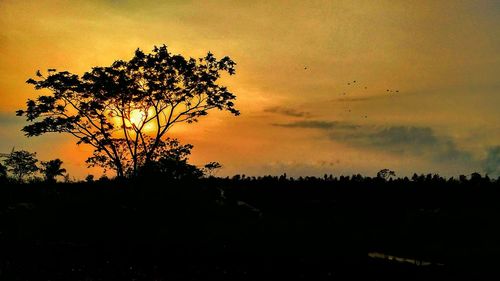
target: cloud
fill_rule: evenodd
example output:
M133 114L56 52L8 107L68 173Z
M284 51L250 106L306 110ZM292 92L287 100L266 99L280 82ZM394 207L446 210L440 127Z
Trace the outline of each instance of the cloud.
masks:
M333 100L333 101L342 102L358 102L374 100L382 99L399 97L399 94L398 96L394 95L379 95L375 96L371 96L353 97L341 97Z
M496 147L492 147L487 151L487 155L483 162L483 166L484 172L491 176L500 176L500 146L494 146Z
M318 129L327 132L327 136L333 141L346 143L353 146L402 155L422 157L437 162L469 163L475 159L470 152L459 149L454 140L446 136L439 136L431 127L403 126L392 126L384 127L369 125L362 125L345 122L318 120L304 120L283 124L271 124L275 126L290 128Z
M311 120L310 120L301 120L303 121L290 122L292 123L276 124L277 123L271 124L274 126L290 128L303 128L328 130L333 129L343 129L341 128L354 129L355 129L361 126L357 125L342 122L334 121Z
M9 113L11 112L0 112L0 126L4 127L9 126L19 126L25 123L25 120L22 118L15 115L15 112Z
M361 133L357 141L362 140L361 144L365 144L372 147L389 152L401 154L407 154L420 155L431 159L438 162L444 162L448 161L463 162L471 161L473 158L471 153L459 149L454 141L450 138L446 136L437 136L433 129L429 127L399 126L394 126L380 129L375 129L373 132Z
M352 102L365 101L374 99L376 97L342 97L344 98L339 98L334 100L334 101L341 102Z
M271 107L264 110L264 112L279 114L292 117L303 117L307 118L311 116L311 113L309 112L304 111L300 111L296 109L284 107L276 106L275 107Z

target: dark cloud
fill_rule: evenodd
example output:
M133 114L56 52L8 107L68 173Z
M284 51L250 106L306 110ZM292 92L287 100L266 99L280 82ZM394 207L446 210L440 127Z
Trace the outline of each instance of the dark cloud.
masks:
M444 161L453 161L462 162L471 161L473 157L470 153L459 149L456 144L451 138L444 136L437 136L432 128L426 127L400 126L393 126L380 129L375 128L372 132L364 133L360 133L359 138L363 144L386 151L401 154L409 154L425 156L439 162Z
M290 108L277 106L275 107L271 107L264 110L264 112L279 114L292 117L303 117L307 118L312 116L311 115L310 112L302 111L292 108Z
M354 146L377 150L395 154L416 156L423 157L438 162L443 162L452 161L456 163L466 163L474 160L471 153L459 149L456 144L451 138L444 136L438 136L432 128L428 127L404 126L395 126L383 127L368 125L361 125L344 122L317 120L305 120L282 124L272 124L276 126L291 128L304 128L324 130L332 141L347 143Z
M483 162L483 166L484 172L491 176L500 176L500 146L496 146L491 148L487 151L487 155L484 161Z

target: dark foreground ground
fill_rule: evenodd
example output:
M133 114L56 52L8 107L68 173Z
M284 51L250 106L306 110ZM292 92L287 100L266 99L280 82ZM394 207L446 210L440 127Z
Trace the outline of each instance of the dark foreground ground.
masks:
M310 179L299 181L271 178L258 180L244 179L233 180L213 179L190 182L165 182L141 180L134 182L110 182L67 184L2 184L0 188L0 280L500 280L500 184L483 180L450 182L436 179L387 182L375 179Z

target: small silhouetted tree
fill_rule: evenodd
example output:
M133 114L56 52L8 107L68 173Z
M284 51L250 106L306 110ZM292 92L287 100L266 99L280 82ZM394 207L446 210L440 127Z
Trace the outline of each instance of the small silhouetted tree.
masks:
M470 175L470 182L474 184L477 184L483 181L483 179L481 175L482 174L480 174L476 172L475 172Z
M210 52L202 58L196 59L170 54L165 45L153 49L149 55L138 49L132 59L128 61L119 60L106 67L96 67L80 76L66 71L58 72L54 69L49 69L45 75L37 70L36 78L27 80L37 90L43 90L51 93L27 101L26 109L17 111L17 116L25 116L27 121L31 123L22 129L29 137L51 132L61 132L73 135L77 140L77 144L88 144L94 148L94 155L88 159L89 165L100 165L114 169L119 177L123 176L127 173L135 175L140 167L152 162L171 128L177 123L193 123L213 109L225 110L235 115L239 114L233 103L236 97L224 86L218 83L221 73L226 72L230 75L235 74L234 63L228 56L218 60Z
M387 169L381 169L377 174L377 178L383 179L386 180L390 179L393 175L395 177L396 175L394 171Z
M41 172L44 176L46 181L49 182L55 182L57 176L64 176L64 173L66 173L66 169L62 168L62 166L63 162L59 159L53 159L55 160L46 161L42 161L41 164L42 166L40 170Z
M460 175L459 177L459 181L460 183L464 183L464 184L468 182L467 177L464 175Z
M205 164L202 170L205 175L206 176L210 177L214 175L216 172L218 170L222 168L222 166L220 163L216 162L211 162L206 164Z
M38 170L37 164L38 160L36 158L36 153L31 153L25 150L15 151L14 150L9 154L7 155L4 161L5 166L7 166L7 170L12 173L14 178L19 182L22 182L24 178L33 174Z
M85 181L88 183L93 183L94 181L94 175L90 174L85 177Z

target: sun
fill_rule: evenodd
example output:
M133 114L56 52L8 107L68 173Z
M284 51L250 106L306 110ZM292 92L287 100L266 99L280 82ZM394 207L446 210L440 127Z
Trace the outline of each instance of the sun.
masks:
M154 115L153 114L151 107L146 113L144 110L136 109L131 111L130 114L130 122L132 126L133 124L136 128L140 128L142 125L142 131L145 132L151 132L155 131L156 125L152 121L150 117Z
M121 118L117 116L113 117L113 121L117 126L122 127L124 124L129 132L129 133L133 133L137 129L142 127L141 131L146 133L155 131L156 126L149 117L151 116L150 112L146 113L146 112L140 109L135 109L130 111L129 118L125 118L124 123Z
M146 121L146 115L144 111L140 110L132 110L130 113L130 121L131 125L133 125L138 128Z

